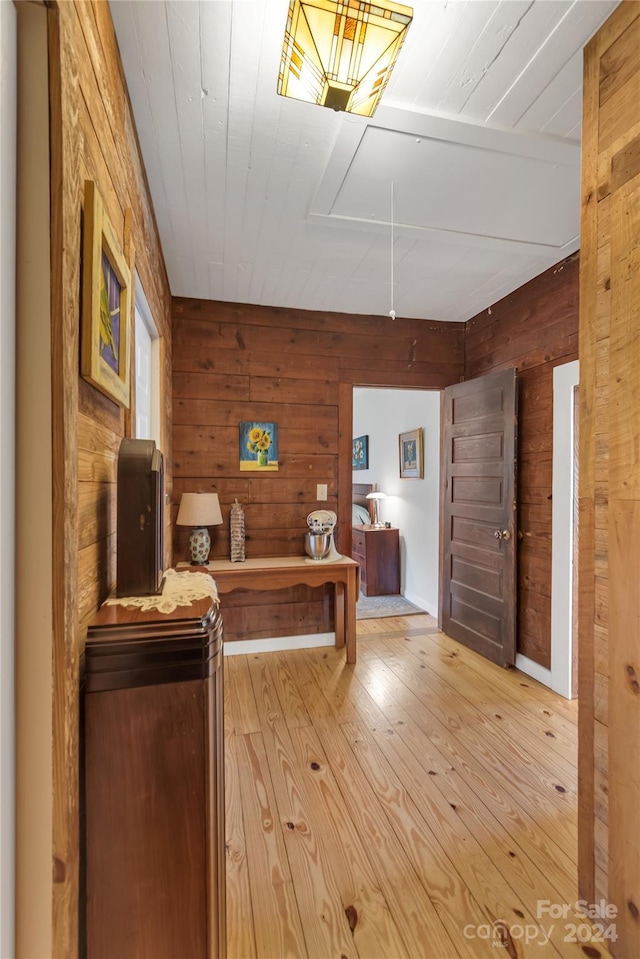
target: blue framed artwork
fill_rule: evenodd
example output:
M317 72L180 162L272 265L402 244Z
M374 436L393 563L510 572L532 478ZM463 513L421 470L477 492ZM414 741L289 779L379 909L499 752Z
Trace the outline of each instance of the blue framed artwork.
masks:
M241 471L278 471L278 429L276 423L270 422L245 421L239 424L239 466Z
M369 438L367 434L353 439L352 444L352 469L356 470L369 469L369 454L368 450Z

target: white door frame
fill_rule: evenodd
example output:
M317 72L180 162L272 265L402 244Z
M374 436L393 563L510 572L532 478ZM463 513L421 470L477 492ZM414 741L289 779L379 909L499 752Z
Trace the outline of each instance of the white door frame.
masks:
M150 339L150 375L149 379L150 409L150 424L149 435L142 438L155 440L157 448L162 449L161 440L161 425L160 370L160 340L158 330L153 317L139 276L136 271L135 297L136 345L137 339L138 322L141 321ZM139 436L136 417L136 427L135 436ZM136 353L136 371L138 358Z
M572 698L573 637L572 630L574 539L574 389L579 383L579 362L576 360L553 368L552 546L551 583L551 664L549 670L520 654L516 656L516 667L568 699Z

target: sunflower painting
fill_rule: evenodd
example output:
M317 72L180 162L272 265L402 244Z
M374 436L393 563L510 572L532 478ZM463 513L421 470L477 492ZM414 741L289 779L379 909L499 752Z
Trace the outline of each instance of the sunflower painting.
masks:
M249 421L239 423L240 471L271 471L278 470L278 437L277 424L269 422L261 422Z

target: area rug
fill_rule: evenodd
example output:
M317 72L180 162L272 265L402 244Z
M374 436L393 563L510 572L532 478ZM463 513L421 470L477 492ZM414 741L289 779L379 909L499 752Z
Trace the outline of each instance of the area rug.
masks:
M418 614L426 612L399 595L373 596L369 597L360 594L356 607L356 619L382 618Z

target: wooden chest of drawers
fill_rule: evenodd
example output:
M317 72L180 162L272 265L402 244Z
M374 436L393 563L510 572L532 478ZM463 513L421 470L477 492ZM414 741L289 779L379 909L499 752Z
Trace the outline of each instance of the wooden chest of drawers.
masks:
M173 611L143 610L123 605L104 605L89 626L86 648L85 747L87 938L87 959L171 959L223 959L226 954L225 891L223 648L222 621L216 600L209 597L178 606Z
M375 528L371 526L363 525L352 527L352 557L360 564L361 576L361 589L365 596L400 594L399 544L399 530L395 528Z

